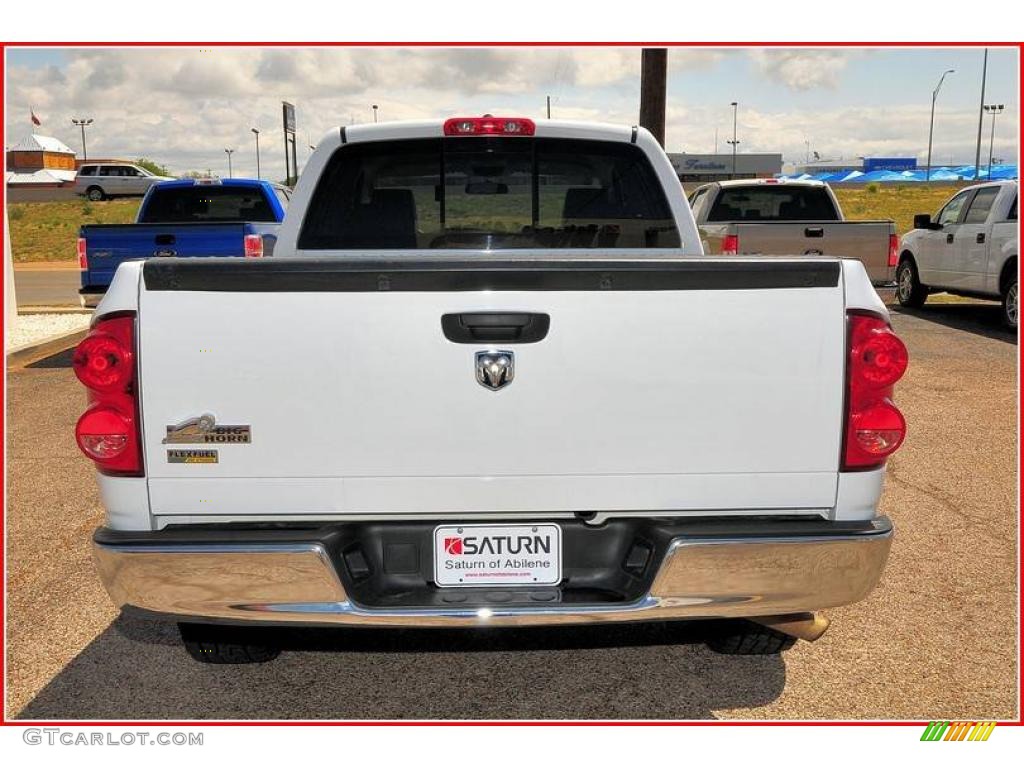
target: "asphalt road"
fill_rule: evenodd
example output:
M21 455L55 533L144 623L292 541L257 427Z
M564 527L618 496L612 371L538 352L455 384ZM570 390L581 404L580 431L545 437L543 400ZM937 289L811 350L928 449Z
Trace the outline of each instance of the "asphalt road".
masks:
M78 454L70 435L84 401L63 354L36 367L9 371L8 716L23 718L525 718L1016 719L1016 611L1016 339L999 329L996 305L952 304L894 317L894 325L911 349L911 367L897 394L911 428L907 442L891 463L881 510L897 522L897 538L881 585L866 601L827 612L834 624L823 638L774 657L715 656L699 642L699 632L682 624L486 632L342 630L295 632L276 663L227 668L197 664L186 655L172 626L117 616L94 574L87 542L102 513L90 466Z
M76 265L32 265L28 268L15 265L15 285L16 299L18 307L41 306L80 306L78 291L80 284L80 273Z

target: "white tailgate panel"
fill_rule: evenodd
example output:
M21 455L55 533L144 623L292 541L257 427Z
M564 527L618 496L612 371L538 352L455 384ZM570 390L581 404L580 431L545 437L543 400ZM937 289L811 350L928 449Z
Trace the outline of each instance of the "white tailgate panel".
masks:
M155 515L622 510L705 510L827 508L835 504L843 387L844 321L841 285L829 288L716 291L585 292L321 293L143 292L140 298L142 403L152 510ZM492 345L515 351L515 380L501 391L488 391L475 380L474 353L489 345L454 344L443 337L442 313L490 310L549 312L551 332L538 344ZM222 425L251 425L251 445L161 445L168 426L209 412ZM218 464L169 464L167 448L216 448Z

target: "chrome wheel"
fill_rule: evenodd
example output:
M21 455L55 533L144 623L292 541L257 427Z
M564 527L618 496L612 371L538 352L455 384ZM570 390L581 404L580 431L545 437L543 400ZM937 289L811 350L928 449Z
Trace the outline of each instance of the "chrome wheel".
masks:
M913 291L913 276L912 271L909 265L905 263L901 267L899 276L898 287L899 297L901 301L905 302L909 301Z
M1013 282L1007 291L1005 299L1005 316L1007 324L1010 328L1017 328L1018 322L1018 309L1019 293L1018 282Z

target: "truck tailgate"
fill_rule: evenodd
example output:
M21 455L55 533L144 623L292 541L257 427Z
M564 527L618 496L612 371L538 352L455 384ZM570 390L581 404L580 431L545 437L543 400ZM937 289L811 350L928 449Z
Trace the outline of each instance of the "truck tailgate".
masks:
M128 259L159 257L244 256L243 238L246 231L246 223L171 223L164 224L89 225L82 228L81 236L85 237L89 269L86 284L109 284L119 264Z
M771 255L823 255L857 259L863 263L870 279L875 285L893 281L893 268L888 265L890 237L895 231L891 221L791 222L780 221L759 223L739 222L735 223L740 255L766 254Z
M146 263L139 301L143 432L153 515L267 516L420 513L643 511L788 512L825 510L835 503L844 393L844 304L839 265L835 260L680 259L669 261L485 262L436 256L429 261L309 260L153 260ZM551 317L548 336L534 343L454 343L442 332L442 314L490 311L545 313ZM480 385L475 370L475 353L496 348L514 353L514 380L496 392ZM166 442L169 427L209 414L222 427L250 427L250 443L207 432L190 444ZM170 451L216 451L215 464L171 461Z

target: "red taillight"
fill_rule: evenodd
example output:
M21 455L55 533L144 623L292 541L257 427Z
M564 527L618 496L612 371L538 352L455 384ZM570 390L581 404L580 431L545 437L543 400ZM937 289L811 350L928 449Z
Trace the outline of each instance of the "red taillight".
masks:
M77 377L87 388L98 391L110 391L123 390L133 377L134 357L131 345L131 318L122 317L99 323L105 328L103 332L93 331L76 347L72 360L72 367Z
M889 239L888 264L889 267L895 267L897 264L899 252L899 237L895 234L890 234Z
M739 246L738 243L738 235L725 235L722 239L721 255L737 255Z
M843 465L843 470L862 470L882 466L886 458L900 446L906 434L906 423L901 413L892 402L893 386L904 374L908 364L908 354L905 346L884 319L873 314L849 313L848 318L848 342L847 405Z
M87 247L86 238L80 236L77 240L77 250L78 262L80 270L84 271L88 270Z
M83 453L95 462L98 470L104 474L142 476L143 470L136 395L136 371L134 349L134 315L123 315L99 320L75 350L72 365L77 376L88 389L90 406L76 424L76 440Z
M263 258L263 235L255 234L244 235L244 258Z
M489 115L481 117L452 118L445 121L444 126L444 134L448 136L458 136L481 135L533 136L535 131L535 124L532 120L523 118L494 117Z

